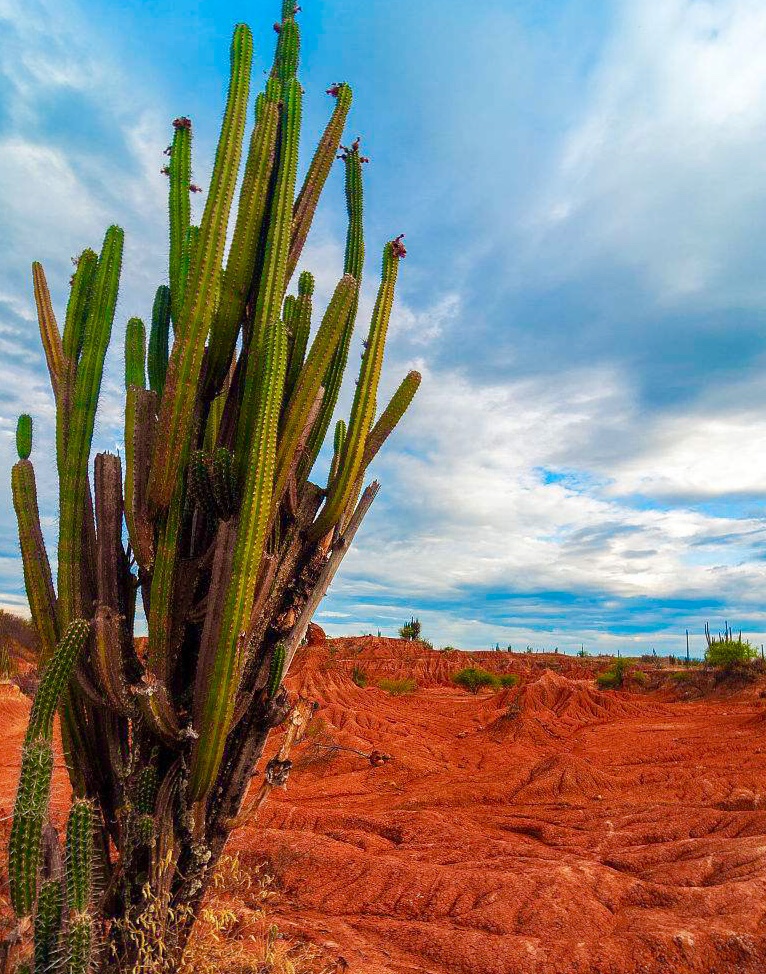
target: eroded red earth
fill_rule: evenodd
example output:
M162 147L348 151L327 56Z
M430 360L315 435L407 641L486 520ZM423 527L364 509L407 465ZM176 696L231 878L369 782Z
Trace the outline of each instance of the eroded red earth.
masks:
M670 690L598 691L593 678L596 661L499 653L439 653L397 641L371 638L320 642L305 649L289 683L321 702L306 742L294 751L295 766L286 791L274 792L256 822L235 835L233 843L246 863L268 862L280 885L275 921L284 932L322 945L354 974L634 974L766 972L766 700L759 696L763 682L739 691L718 690L699 700L681 700ZM0 698L3 739L0 817L9 814L27 705L22 695L9 691ZM471 662L520 676L520 688L472 696L454 687L450 675ZM414 678L417 690L396 697L376 687L380 679ZM375 768L362 756L377 748L393 759ZM64 769L59 767L55 803L66 804ZM369 685L359 688L351 678L354 668L364 673Z
M322 702L318 738L369 753L375 747L394 759L377 769L349 751L311 763L322 749L308 743L286 791L275 793L261 814L261 828L236 841L254 855L270 855L286 893L279 924L321 943L333 943L355 973L424 972L443 974L596 974L766 972L766 705L757 687L696 702L678 702L670 692L604 692L595 688L594 662L554 656L442 653L407 646L398 640L336 640L310 649L294 682ZM456 689L449 676L474 660L497 672L513 672L521 678L520 688L475 697ZM419 687L412 695L393 697L375 685L380 678L414 677ZM365 672L369 686L360 689L350 678L354 666Z

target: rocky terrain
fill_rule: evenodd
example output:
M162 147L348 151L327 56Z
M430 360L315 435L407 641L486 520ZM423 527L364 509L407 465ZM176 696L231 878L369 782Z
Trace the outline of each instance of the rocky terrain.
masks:
M275 791L254 822L235 834L234 845L245 865L265 865L276 881L275 922L286 935L316 943L337 968L363 974L509 974L721 974L766 971L766 701L761 695L766 679L743 687L702 688L653 670L644 688L632 683L627 691L599 691L593 678L609 661L523 654L441 652L396 640L367 638L324 641L319 637L302 652L289 684L319 702L304 742L293 751L294 766L287 789ZM3 741L0 818L10 812L28 701L12 686L0 691ZM519 686L473 696L453 686L451 675L470 663L520 677ZM377 686L380 680L415 680L415 691L396 696ZM67 806L66 776L59 767L53 805L58 816Z

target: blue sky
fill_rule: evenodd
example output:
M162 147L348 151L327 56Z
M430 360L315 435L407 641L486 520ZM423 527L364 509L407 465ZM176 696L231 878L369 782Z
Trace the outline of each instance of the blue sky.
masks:
M740 626L759 643L766 640L766 378L766 10L760 0L573 0L515 2L304 0L302 77L307 92L304 164L331 108L324 89L346 79L356 92L348 136L361 135L372 164L366 169L367 265L363 305L369 311L382 242L405 231L409 254L402 270L385 380L389 390L411 366L425 374L417 402L374 469L384 488L317 619L331 632L393 631L414 612L436 645L506 645L636 651L680 649L687 626L700 653L703 623ZM0 606L24 609L21 572L8 485L17 412L30 410L38 420L37 465L46 537L56 538L51 400L33 312L29 263L43 260L58 309L63 311L72 257L116 221L127 229L126 266L96 436L98 450L120 447L120 342L128 316L146 315L166 264L165 182L159 174L172 117L188 113L195 123L195 179L205 187L223 102L231 26L246 19L256 34L256 79L269 64L280 2L247 5L231 2L0 0L0 356ZM345 213L340 170L330 180L303 265L317 273L321 301L341 271Z

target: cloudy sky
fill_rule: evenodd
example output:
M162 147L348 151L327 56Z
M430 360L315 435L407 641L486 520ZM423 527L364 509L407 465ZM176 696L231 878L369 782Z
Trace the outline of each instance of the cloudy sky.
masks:
M307 90L304 164L330 110L327 84L346 79L356 92L348 136L361 135L372 164L366 169L367 274L364 304L370 306L383 241L405 231L409 254L402 268L385 381L390 390L409 367L425 375L416 403L374 468L384 487L318 618L329 632L394 631L413 612L435 644L669 651L681 649L687 626L700 653L704 620L720 628L725 618L759 642L766 640L766 67L766 6L758 0L434 0L304 0L302 80ZM108 223L124 225L127 237L123 282L95 447L120 448L120 340L129 315L146 315L166 264L165 182L159 173L174 116L188 113L195 123L195 180L205 186L222 110L231 26L248 19L256 35L256 80L270 64L280 0L248 5L227 0L145 0L0 0L0 515L0 605L22 611L25 603L8 482L16 415L29 410L39 423L35 452L46 536L55 544L56 520L50 394L33 309L29 263L42 259L62 316L73 254L99 243ZM324 298L341 271L345 213L340 169L330 180L303 265L315 272Z

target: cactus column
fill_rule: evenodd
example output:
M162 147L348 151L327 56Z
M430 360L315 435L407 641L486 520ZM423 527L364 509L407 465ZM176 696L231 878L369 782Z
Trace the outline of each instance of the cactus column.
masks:
M377 397L399 263L405 252L399 236L384 247L383 271L348 420L337 417L329 482L322 488L309 479L337 409L359 304L364 254L362 226L362 158L358 140L346 149L339 145L353 97L349 85L332 84L333 111L303 179L298 179L303 90L298 77L300 37L295 3L284 0L271 69L251 102L252 33L244 24L234 30L227 100L201 222L193 224L192 123L184 114L175 119L163 169L168 178L169 262L150 309L124 323L124 456L92 452L106 353L114 330L123 248L123 231L109 227L99 254L86 248L77 260L61 334L42 266L32 267L40 331L55 401L59 512L57 573L55 579L40 523L32 452L32 420L20 416L12 484L28 599L40 641L42 677L29 720L9 847L10 900L23 928L32 927L35 974L146 969L176 970L199 905L237 817L266 739L294 705L283 683L309 623L379 488L375 482L363 490L368 467L410 404L421 377L408 374L379 415ZM300 264L311 225L339 149L343 160L348 226L345 260L312 340L314 277ZM74 795L65 837L63 867L48 821L56 713ZM133 635L139 600L148 623L148 642L138 645ZM234 201L248 118L254 104L239 198Z

